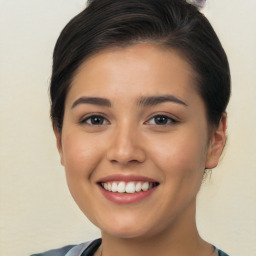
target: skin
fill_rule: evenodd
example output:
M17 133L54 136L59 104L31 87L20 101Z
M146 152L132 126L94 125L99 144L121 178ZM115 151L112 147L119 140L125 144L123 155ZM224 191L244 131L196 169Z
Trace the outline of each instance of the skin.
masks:
M225 143L226 118L224 114L218 127L210 130L206 117L206 109L203 101L194 88L194 72L188 63L176 51L145 43L122 48L116 48L103 51L93 56L82 64L75 76L66 99L62 132L55 129L57 144L62 164L65 168L68 186L75 201L84 213L102 232L103 256L128 255L162 255L212 255L213 247L201 239L196 228L195 217L196 196L200 188L205 168L214 168L217 164ZM158 181L160 186L147 198L135 203L122 205L111 202L102 195L97 182L107 176L112 174L133 175L142 175ZM138 105L138 101L141 97L158 96L161 95L172 95L186 104L169 101L150 106ZM112 106L104 106L85 102L74 104L80 97L98 97L107 99ZM89 117L93 115L103 116L99 125L95 125ZM166 123L156 123L155 115L166 115ZM95 253L100 256L100 249Z

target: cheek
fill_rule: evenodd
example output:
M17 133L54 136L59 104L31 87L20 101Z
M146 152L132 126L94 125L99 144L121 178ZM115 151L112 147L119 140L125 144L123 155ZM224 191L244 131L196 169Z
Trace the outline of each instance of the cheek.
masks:
M89 176L97 164L99 160L100 156L100 149L95 145L100 145L95 141L89 139L85 136L78 133L71 133L69 134L64 134L63 139L63 162L67 174L67 178L73 178L77 177L78 178L82 176Z
M169 136L158 142L157 146L151 154L155 156L155 162L159 165L160 169L165 170L166 174L174 176L183 177L197 176L200 175L201 177L205 167L206 155L206 136L189 132L185 132L178 135Z
M95 182L91 178L94 171L97 167L99 163L103 153L103 151L100 147L101 144L95 139L91 139L86 136L82 133L77 132L64 133L62 138L63 158L63 163L65 168L66 176L67 183L71 194L74 200L87 217L93 221L94 221L94 214L95 212L93 203L94 201L91 183Z

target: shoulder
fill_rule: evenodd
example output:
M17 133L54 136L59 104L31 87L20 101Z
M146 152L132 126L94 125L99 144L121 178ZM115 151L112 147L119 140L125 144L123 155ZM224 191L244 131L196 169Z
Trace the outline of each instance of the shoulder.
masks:
M96 240L90 241L81 244L75 245L68 245L58 249L49 250L45 252L37 254L29 255L32 256L79 256L86 250L91 248L91 247L95 248L99 246L101 242L100 238Z
M69 250L75 246L76 245L68 245L66 246L65 246L61 248L57 249L49 250L45 252L31 255L29 256L62 256L66 254Z

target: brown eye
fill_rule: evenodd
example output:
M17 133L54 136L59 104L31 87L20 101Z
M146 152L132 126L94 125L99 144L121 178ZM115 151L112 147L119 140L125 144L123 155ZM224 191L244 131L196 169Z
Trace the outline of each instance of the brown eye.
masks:
M168 122L169 120L170 119L165 116L158 116L153 119L155 119L155 123L158 125L166 125Z
M95 124L95 126L99 126L109 124L109 121L102 116L97 115L93 115L93 116L88 117L81 122L84 123L94 126Z
M176 120L165 115L157 115L153 117L148 121L147 122L148 124L153 125L168 125L176 123Z

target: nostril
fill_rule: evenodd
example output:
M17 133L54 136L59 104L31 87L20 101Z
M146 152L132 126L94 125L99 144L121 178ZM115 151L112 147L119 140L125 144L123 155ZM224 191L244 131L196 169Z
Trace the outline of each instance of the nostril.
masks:
M111 159L113 160L109 160L113 163L119 163L120 164L121 163L123 165L135 164L140 163L140 161L135 159L129 160L127 161L123 159L124 160Z

